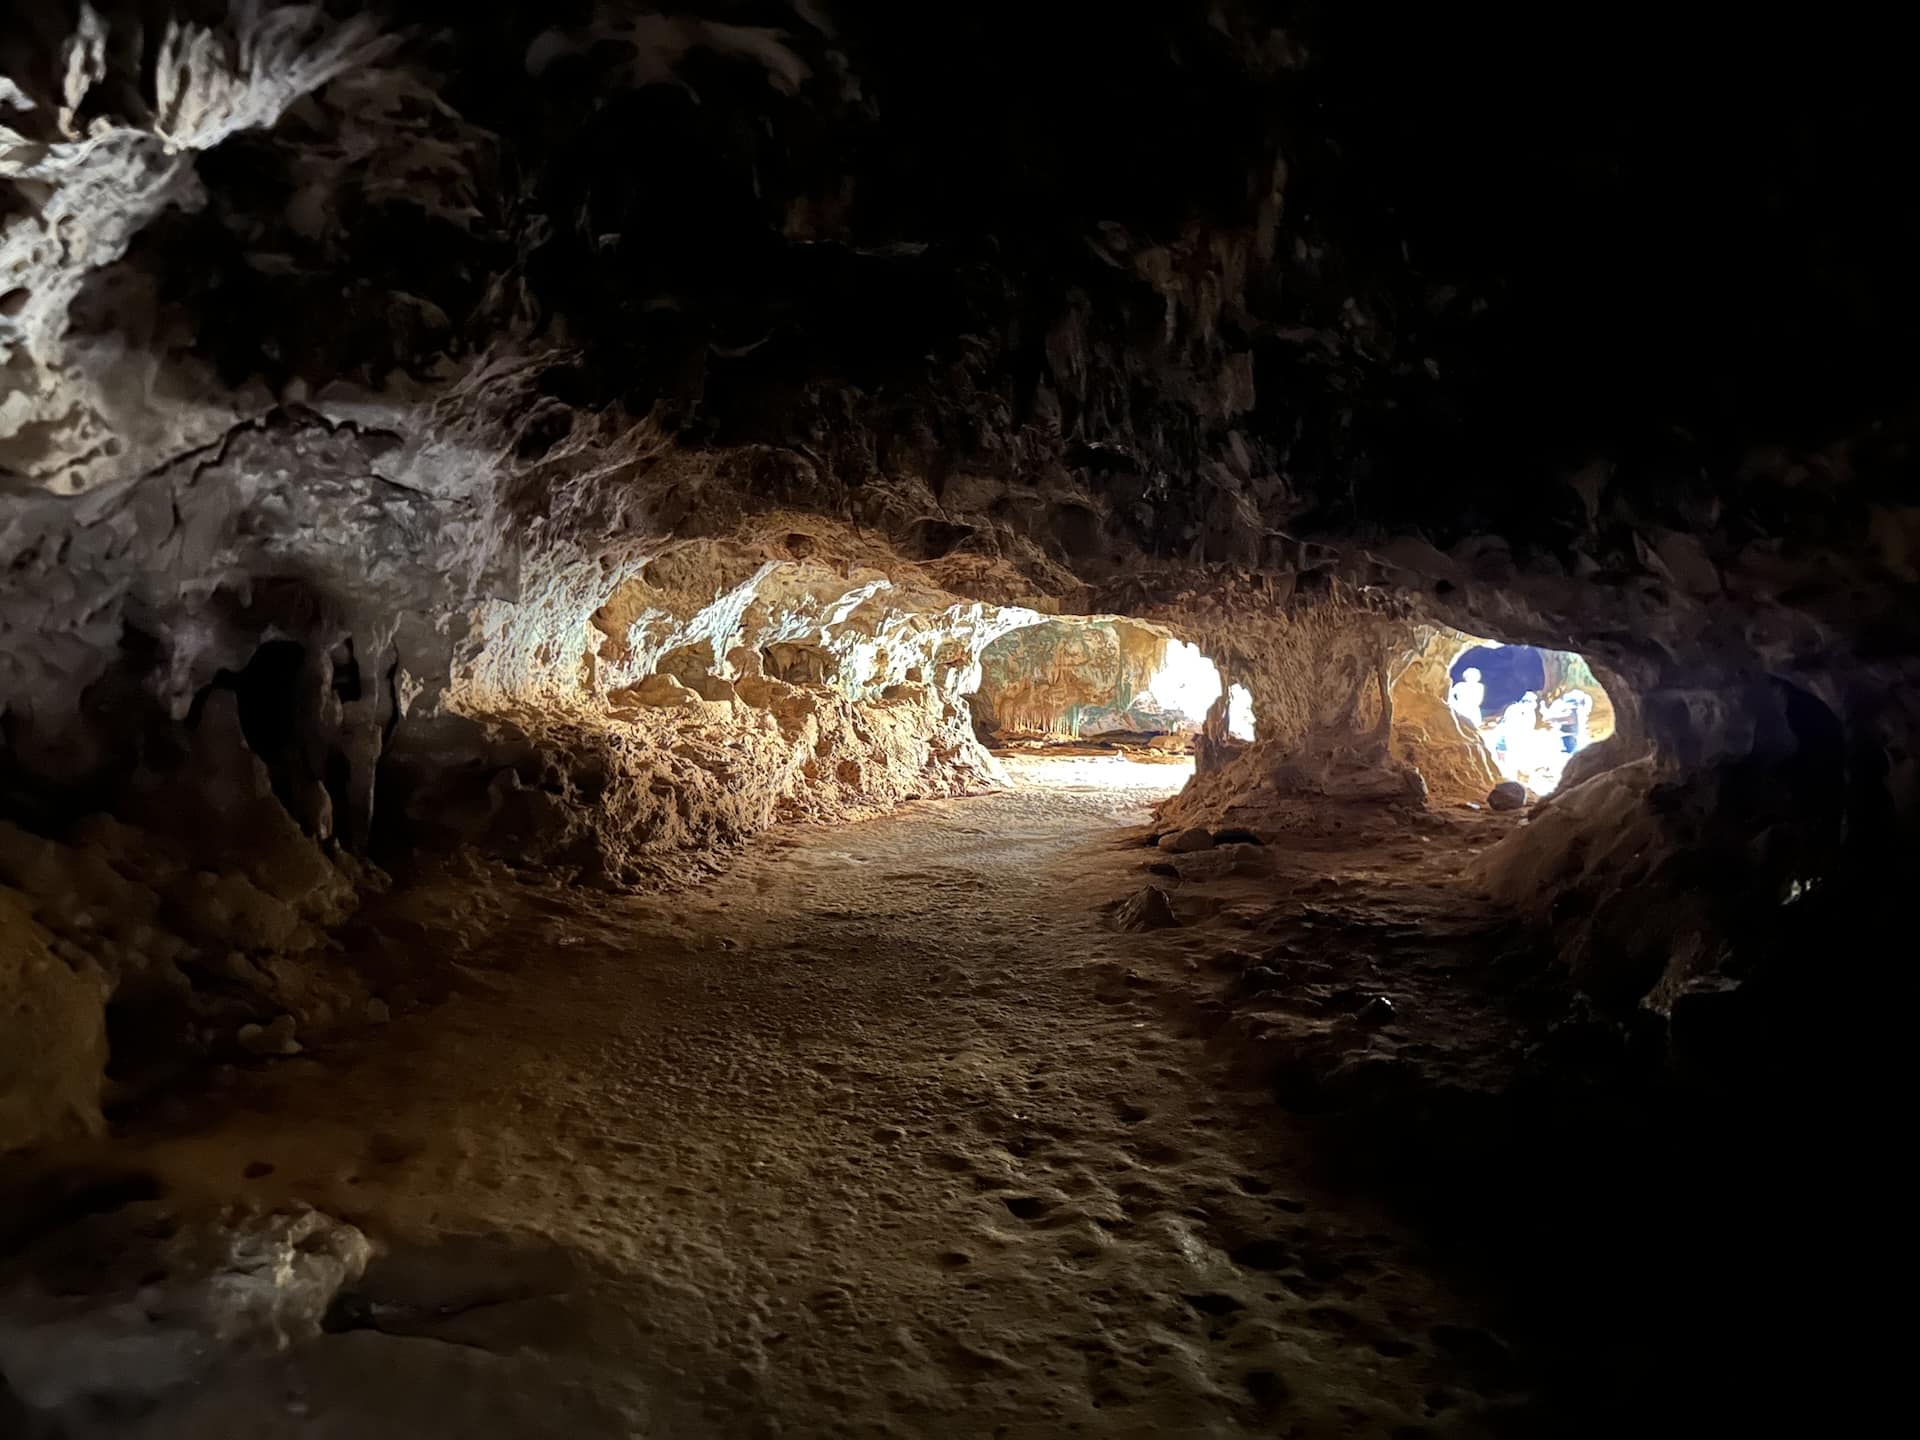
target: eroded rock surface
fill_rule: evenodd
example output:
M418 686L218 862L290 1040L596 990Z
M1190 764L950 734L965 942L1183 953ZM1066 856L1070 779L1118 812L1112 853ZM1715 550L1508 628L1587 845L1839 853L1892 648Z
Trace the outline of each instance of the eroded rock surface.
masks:
M100 1128L99 1099L107 1056L104 1009L105 978L68 964L49 947L50 936L32 921L24 902L11 894L0 894L0 1014L8 1039L5 1060L0 1062L0 1149L10 1150Z
M16 1399L43 1424L65 1420L89 1427L101 1413L138 1413L246 1353L273 1353L318 1335L327 1309L343 1286L360 1277L371 1251L358 1229L307 1208L255 1216L236 1215L184 1223L156 1204L136 1204L62 1228L9 1260L6 1288L0 1296L0 1367Z
M840 822L1001 784L968 704L993 643L1043 618L1112 616L1197 646L1253 699L1258 739L1235 740L1218 705L1195 737L1195 781L1160 807L1160 831L1256 832L1272 849L1446 843L1441 807L1486 797L1491 777L1428 681L1455 633L1582 655L1617 707L1615 736L1574 759L1558 792L1455 858L1460 891L1550 937L1528 1004L1562 1019L1551 1046L1635 1036L1610 1085L1678 1114L1693 1090L1799 1104L1788 1068L1840 1094L1884 1092L1905 1006L1886 1003L1920 845L1920 494L1913 458L1917 291L1900 47L1842 25L1636 23L1530 39L1525 65L1496 14L1194 0L1117 21L1108 5L701 4L660 15L612 5L21 0L0 28L0 1146L50 1144L201 1063L294 1065L374 1017L485 986L414 879L463 875L476 914L511 872L616 890L690 884L780 822ZM1324 1067L1354 1092L1414 1090L1391 1033L1443 1007L1426 994ZM1372 1003L1354 973L1337 1024Z
M1117 928L1126 931L1142 931L1177 926L1179 922L1166 891L1150 884L1120 904L1114 912L1114 922Z

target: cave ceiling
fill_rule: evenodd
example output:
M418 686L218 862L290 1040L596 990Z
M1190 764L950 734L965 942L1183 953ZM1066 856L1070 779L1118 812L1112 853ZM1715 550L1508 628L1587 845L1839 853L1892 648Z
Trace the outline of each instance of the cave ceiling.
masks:
M4 28L0 483L16 569L78 527L121 526L156 473L188 482L251 444L253 485L325 488L312 454L354 449L361 510L403 511L409 549L471 596L513 589L512 570L546 546L755 536L789 513L820 515L866 538L870 559L928 563L955 594L1165 616L1190 605L1262 608L1339 583L1374 588L1473 632L1582 649L1653 691L1787 672L1842 705L1832 654L1911 655L1920 519L1910 475L1917 204L1897 174L1886 59L1836 26L1816 42L1769 21L1648 29L1627 14L1565 34L1479 17L1331 5L1175 4L1119 24L1103 5L455 5L27 4Z

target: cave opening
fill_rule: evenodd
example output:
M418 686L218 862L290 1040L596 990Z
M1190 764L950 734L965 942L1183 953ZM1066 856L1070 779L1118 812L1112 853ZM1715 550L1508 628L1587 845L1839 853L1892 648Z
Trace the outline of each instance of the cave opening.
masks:
M1446 670L1448 706L1460 724L1478 738L1501 777L1541 797L1555 792L1572 757L1615 733L1613 702L1583 656L1524 644L1476 640L1465 643Z
M1039 618L999 636L980 653L978 684L967 696L976 735L1021 780L1043 783L1046 776L1108 781L1119 786L1176 791L1194 773L1196 750L1210 731L1227 744L1243 744L1255 738L1252 698L1245 685L1226 683L1218 665L1197 644L1145 622L1109 615Z

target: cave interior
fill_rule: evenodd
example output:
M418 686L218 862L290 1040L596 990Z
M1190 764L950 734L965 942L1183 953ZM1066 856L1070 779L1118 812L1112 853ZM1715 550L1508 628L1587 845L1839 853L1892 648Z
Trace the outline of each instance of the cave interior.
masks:
M870 1L14 0L0 23L0 1435L25 1437L1528 1436L1867 1432L1898 1411L1914 1228L1900 1178L1920 810L1920 233L1901 46L1846 18L1607 13L1559 31L1503 11L1258 0L894 6Z

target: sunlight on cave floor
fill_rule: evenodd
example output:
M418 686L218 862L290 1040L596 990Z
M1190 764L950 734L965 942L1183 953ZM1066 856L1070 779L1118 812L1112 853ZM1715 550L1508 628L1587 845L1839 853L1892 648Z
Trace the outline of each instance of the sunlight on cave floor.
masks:
M997 756L1017 789L1084 792L1099 791L1127 792L1144 801L1170 796L1180 791L1195 772L1191 755L1148 761L1121 754L1095 755L1070 755L1002 751Z

